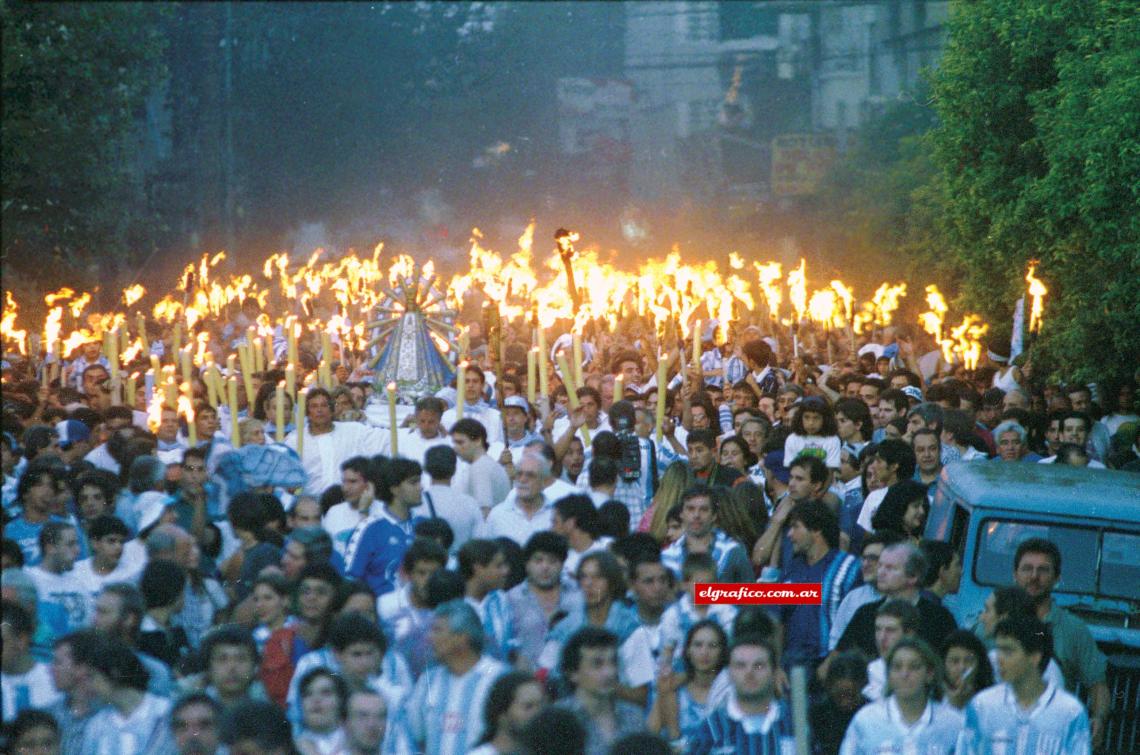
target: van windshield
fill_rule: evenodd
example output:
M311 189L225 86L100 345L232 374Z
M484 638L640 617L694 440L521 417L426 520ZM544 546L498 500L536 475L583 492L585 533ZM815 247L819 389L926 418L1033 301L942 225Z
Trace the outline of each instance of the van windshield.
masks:
M1057 545L1063 557L1061 579L1055 589L1059 592L1092 594L1140 601L1140 534L1106 531L1091 528L999 519L986 519L981 524L974 566L974 577L979 584L998 586L1009 584L1013 573L1013 562L1017 546L1028 538L1044 538Z

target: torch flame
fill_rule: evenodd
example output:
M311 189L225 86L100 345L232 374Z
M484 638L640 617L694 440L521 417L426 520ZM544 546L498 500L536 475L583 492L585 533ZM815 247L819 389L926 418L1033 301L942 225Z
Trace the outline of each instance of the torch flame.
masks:
M832 288L843 304L844 324L851 323L853 319L854 293L853 289L840 280L832 280L830 284ZM836 323L836 327L842 327L841 323Z
M5 291L5 303L3 315L0 319L0 334L4 339L16 341L19 350L22 355L27 355L27 330L15 330L15 322L17 315L18 307L13 298L10 291Z
M876 325L886 326L891 324L893 312L897 310L900 298L906 295L907 285L903 283L894 286L884 283L876 290L872 300L874 307Z
M779 262L772 262L765 264L755 263L759 278L759 282L764 293L770 315L773 319L778 316L782 300L782 291L778 283L782 276L782 268Z
M140 284L135 284L123 290L123 301L126 307L130 307L141 298L145 293L145 288Z
M945 314L948 310L945 300L936 285L932 284L926 287L926 301L930 310L921 314L918 319L925 331L931 334L937 342L942 343L942 328Z
M944 359L949 363L953 363L955 354L961 357L962 362L967 369L972 370L976 369L982 350L981 339L988 331L989 325L984 323L977 314L967 314L960 325L950 329L949 337L941 342Z
M1028 292L1032 299L1030 316L1029 333L1040 332L1041 325L1043 320L1043 304L1044 298L1048 291L1041 280L1035 277L1035 270L1038 263L1035 259L1030 264L1025 280L1029 283Z
M796 322L802 321L807 307L806 280L806 260L801 258L799 267L790 271L787 278L787 283L789 290L789 298L793 307Z
M74 318L78 318L91 300L91 295L88 293L83 293L81 296L68 304L71 313Z
M147 408L147 423L148 427L152 433L157 433L158 429L161 424L162 413L164 406L164 393L159 382L162 378L161 373L155 376L155 383L150 402Z

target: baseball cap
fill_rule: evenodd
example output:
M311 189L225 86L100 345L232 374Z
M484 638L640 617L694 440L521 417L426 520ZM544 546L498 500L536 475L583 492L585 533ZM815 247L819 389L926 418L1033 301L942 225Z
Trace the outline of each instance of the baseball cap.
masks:
M82 442L90 438L91 433L87 425L79 420L70 419L63 420L56 424L55 428L59 436L60 447L65 450L69 448L76 443Z
M519 409L529 414L530 407L526 399L521 396L515 395L506 398L503 403L504 410L511 407Z
M135 508L140 512L138 528L140 535L147 530L157 524L167 507L173 504L174 500L170 495L156 491L148 491L141 494L135 504Z
M904 394L909 398L919 402L923 402L923 392L917 387L909 385L901 389Z
M790 478L790 470L783 465L784 450L776 450L770 452L764 456L763 461L764 469L769 476L773 477L786 485Z

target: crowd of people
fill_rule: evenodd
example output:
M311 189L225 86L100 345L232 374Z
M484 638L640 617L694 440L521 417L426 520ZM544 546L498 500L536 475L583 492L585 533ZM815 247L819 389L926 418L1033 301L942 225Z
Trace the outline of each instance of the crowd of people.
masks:
M1105 660L1084 623L1052 599L1063 565L1057 544L1035 537L1019 543L1007 583L989 598L977 626L958 626L951 610L963 572L962 555L946 543L924 539L931 499L943 465L1036 462L1140 471L1134 382L1063 386L1036 377L1028 360L991 356L972 372L919 357L921 336L886 327L825 363L823 337L796 344L762 326L739 327L719 346L706 331L699 364L678 344L659 386L654 338L635 326L585 342L582 384L571 399L550 354L550 395L527 401L527 331L506 329L502 355L490 354L477 323L472 323L464 382L421 397L396 435L370 421L384 405L363 365L335 365L336 388L309 387L302 416L277 431L274 401L282 364L253 375L255 399L232 416L195 374L194 445L184 415L169 407L153 417L143 388L124 405L111 399L120 389L96 343L83 348L54 381L36 378L37 365L6 361L3 388L3 716L8 752L97 754L334 753L787 753L796 734L789 689L794 666L808 668L810 745L815 753L1089 753L1102 736L1110 705ZM822 604L759 608L695 602L695 584L759 582L820 583ZM237 322L201 324L221 362L246 330ZM302 343L300 380L316 366L313 345ZM655 431L657 401L666 402L660 436Z

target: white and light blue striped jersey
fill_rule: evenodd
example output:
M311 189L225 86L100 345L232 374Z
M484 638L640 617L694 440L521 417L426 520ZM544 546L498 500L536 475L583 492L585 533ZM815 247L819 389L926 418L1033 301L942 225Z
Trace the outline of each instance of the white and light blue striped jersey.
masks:
M999 684L978 693L967 706L964 726L957 743L957 755L1088 755L1091 751L1089 720L1084 708L1076 697L1050 683L1031 710L1027 711L1020 708L1010 684Z
M483 735L484 724L483 720L484 704L490 689L496 679L508 670L501 662L484 655L467 673L458 677L452 674L445 665L432 666L420 676L404 710L404 721L411 739L418 751L428 755L462 755L472 749Z
M858 711L849 726L840 749L840 755L878 755L882 753L905 753L909 755L952 755L963 720L962 714L949 705L934 701L928 701L926 708L916 722L907 725L893 695L885 699L866 705Z
M474 608L480 619L484 630L484 652L500 661L509 662L511 652L518 647L512 610L506 592L502 590L492 590L480 602L468 596L465 601Z
M169 713L173 704L170 700L146 693L137 708L124 718L114 706L108 706L94 716L88 724L80 754L85 755L138 755L168 752L174 750L170 727Z

